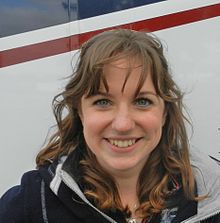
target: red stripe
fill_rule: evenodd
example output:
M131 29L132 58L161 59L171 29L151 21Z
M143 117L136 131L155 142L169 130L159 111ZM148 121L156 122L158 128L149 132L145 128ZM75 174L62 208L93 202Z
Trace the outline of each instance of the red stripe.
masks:
M0 68L24 62L42 58L51 56L56 55L78 49L81 44L88 39L96 34L104 31L105 30L116 28L127 28L135 30L145 30L151 32L173 27L182 25L203 20L215 17L220 16L220 4L215 4L215 5L179 12L158 17L141 21L136 22L113 27L109 27L105 29L75 35L68 37L45 42L31 45L25 46L3 51L0 52Z

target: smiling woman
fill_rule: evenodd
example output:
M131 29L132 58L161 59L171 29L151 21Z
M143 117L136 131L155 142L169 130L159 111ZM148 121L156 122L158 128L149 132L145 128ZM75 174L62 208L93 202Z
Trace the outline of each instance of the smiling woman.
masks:
M120 181L117 176L123 174L129 170L132 170L133 175L138 176L147 160L149 155L159 142L165 118L164 103L162 99L158 96L154 87L150 72L147 76L140 90L136 96L136 89L138 85L142 70L141 61L131 61L131 58L125 58L121 55L122 59L118 59L114 62L104 65L103 70L103 75L108 85L108 90L107 92L102 82L100 85L100 90L93 95L89 96L85 95L82 99L80 105L80 118L82 122L84 135L87 145L95 155L98 161L107 172L111 173L118 182ZM127 83L124 85L125 79ZM128 70L130 71L128 76Z
M92 38L82 45L77 66L63 92L54 98L54 112L57 122L57 131L38 155L36 159L38 170L26 173L23 177L21 185L10 190L0 199L0 219L1 223L40 222L108 223L141 223L219 222L220 204L219 200L220 172L216 171L217 165L214 161L204 155L189 150L185 124L187 120L183 113L182 93L173 80L171 76L169 67L163 53L163 47L158 39L150 34L123 29L104 32ZM206 169L207 163L210 169Z
M107 64L103 67L103 77L108 85L108 90L107 92L102 82L98 92L88 97L86 95L81 99L80 116L82 122L86 143L91 150L95 155L102 167L112 174L116 178L122 173L122 177L125 171L132 170L133 174L137 177L146 162L149 155L159 142L165 118L164 105L163 101L157 94L152 81L151 74L148 74L138 94L136 96L136 89L141 76L142 68L139 60L131 62L128 57L124 59L118 59L114 62ZM127 79L124 89L123 87L126 77ZM128 78L128 70L130 70ZM116 177L114 175L116 171Z

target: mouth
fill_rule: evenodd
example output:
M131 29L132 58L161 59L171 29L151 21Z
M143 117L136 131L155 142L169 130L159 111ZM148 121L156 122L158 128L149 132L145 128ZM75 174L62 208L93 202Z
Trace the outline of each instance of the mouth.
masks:
M140 138L138 139L132 139L120 140L116 139L118 140L114 139L107 139L108 142L112 145L120 148L124 148L134 145Z

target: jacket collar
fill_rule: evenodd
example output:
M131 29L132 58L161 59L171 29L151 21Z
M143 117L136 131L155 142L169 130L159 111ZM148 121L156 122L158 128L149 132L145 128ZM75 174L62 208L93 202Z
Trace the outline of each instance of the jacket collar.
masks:
M53 192L68 208L72 210L75 215L84 222L91 222L87 219L93 219L97 215L104 217L105 222L116 223L116 221L94 206L85 196L82 191L78 182L80 177L78 165L80 158L79 153L72 152L69 156L63 156L58 159L51 164L40 169L41 175L47 184ZM104 222L102 217L102 220L98 217L95 222L99 223ZM96 215L93 214L96 213Z

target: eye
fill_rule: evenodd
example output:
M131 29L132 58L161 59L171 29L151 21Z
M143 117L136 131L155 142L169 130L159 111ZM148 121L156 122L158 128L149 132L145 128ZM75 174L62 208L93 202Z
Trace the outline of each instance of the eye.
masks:
M96 100L93 104L100 107L106 107L112 104L111 103L108 99L98 99L100 100Z
M135 101L135 105L139 106L140 107L147 107L152 104L152 101L147 98L137 98Z

